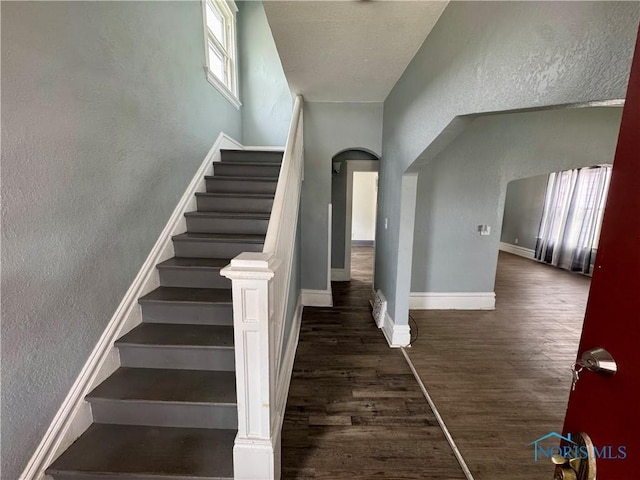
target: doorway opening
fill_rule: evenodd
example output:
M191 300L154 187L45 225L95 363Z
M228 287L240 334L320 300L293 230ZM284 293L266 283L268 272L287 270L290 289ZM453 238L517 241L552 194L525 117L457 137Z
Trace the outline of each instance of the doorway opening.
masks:
M350 149L335 155L332 160L332 195L333 215L332 220L331 281L348 281L355 280L373 284L377 198L378 168L379 164L378 157L373 153L358 149Z
M373 278L374 257L378 180L378 172L368 172L356 171L353 175L352 211L350 239L351 237L350 267L352 278L372 283Z
M613 159L622 111L612 108L509 113L476 119L452 144L419 168L412 229L413 239L409 304L418 336L412 330L412 348L406 350L420 377L429 381L427 388L473 475L478 478L495 477L515 463L520 467L511 476L520 479L542 478L549 473L548 465L534 460L533 442L552 432L561 432L572 382L571 366L576 359L591 281L585 271L593 262L584 255L598 247L598 242L586 242L597 230L589 220L574 222L591 208L587 203L558 207L558 213L567 214L556 222L549 221L549 236L540 231L551 172L586 168ZM563 269L533 259L544 238L550 260L558 254L559 243L580 247L571 254L558 257L560 266L574 265L578 268ZM487 452L500 443L501 460L487 460ZM566 230L568 237L557 241L560 230ZM591 128L574 128L588 121ZM576 184L572 189L577 193L581 187Z

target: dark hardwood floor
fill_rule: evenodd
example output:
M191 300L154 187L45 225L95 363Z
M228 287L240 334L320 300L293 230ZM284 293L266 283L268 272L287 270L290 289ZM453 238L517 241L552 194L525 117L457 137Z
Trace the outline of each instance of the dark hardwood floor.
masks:
M590 282L587 278L501 252L496 281L497 307L495 311L411 311L419 327L419 339L407 351L476 480L545 480L552 477L553 468L549 461L534 463L531 441L549 432L561 430L570 386L569 367L575 358ZM282 448L283 479L465 479L463 474L400 351L389 348L370 316L368 300L371 289L372 248L358 246L352 253L352 282L333 283L334 308L305 308L299 345L284 424Z
M553 468L548 459L534 464L532 447L527 444L550 431L561 431L570 389L571 378L569 368L575 358L581 331L590 282L589 278L506 253L500 253L495 289L497 297L496 311L411 311L419 327L419 339L407 351L476 480L545 480L553 477Z
M282 469L284 479L409 479L460 480L465 478L438 424L400 351L389 348L381 332L375 327L368 302L371 289L372 259L370 247L355 247L352 258L352 282L333 283L334 308L305 308L282 436Z

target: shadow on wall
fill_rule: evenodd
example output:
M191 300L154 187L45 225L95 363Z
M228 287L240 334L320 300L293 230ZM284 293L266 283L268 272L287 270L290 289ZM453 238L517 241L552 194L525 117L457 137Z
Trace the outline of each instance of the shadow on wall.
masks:
M343 269L345 266L345 249L344 249L346 234L347 204L347 173L346 162L350 160L358 160L379 161L378 156L369 150L362 148L352 148L337 153L332 159L332 183L331 192L332 214L332 227L331 264L331 269Z

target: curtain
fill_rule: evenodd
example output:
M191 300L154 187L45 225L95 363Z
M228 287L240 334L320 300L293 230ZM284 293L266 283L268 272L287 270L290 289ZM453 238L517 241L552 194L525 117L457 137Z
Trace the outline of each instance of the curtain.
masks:
M543 212L536 246L535 259L569 270L590 274L592 271L598 244L603 213L611 176L611 166L598 166L551 173L548 180Z

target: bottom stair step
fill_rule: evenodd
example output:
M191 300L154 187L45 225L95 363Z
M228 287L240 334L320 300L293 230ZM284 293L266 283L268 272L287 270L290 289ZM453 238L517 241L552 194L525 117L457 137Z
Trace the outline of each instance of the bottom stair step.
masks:
M69 449L59 457L46 472L56 480L120 480L124 478L131 480L212 480L233 479L232 451L237 430L182 428L151 427L97 424L93 424Z

